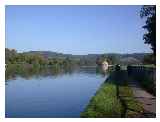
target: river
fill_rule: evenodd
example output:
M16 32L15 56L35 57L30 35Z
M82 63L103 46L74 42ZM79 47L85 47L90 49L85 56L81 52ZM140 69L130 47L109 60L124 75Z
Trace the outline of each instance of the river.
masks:
M29 75L15 75L6 80L6 106L5 104L6 110L6 117L21 118L38 118L42 117L45 118L75 118L80 117L80 113L84 110L92 96L96 93L100 86L105 80L107 76L107 75L102 74L97 72L98 71L94 68L81 68L70 72L56 73L56 75L52 73L37 73L34 75L29 76Z

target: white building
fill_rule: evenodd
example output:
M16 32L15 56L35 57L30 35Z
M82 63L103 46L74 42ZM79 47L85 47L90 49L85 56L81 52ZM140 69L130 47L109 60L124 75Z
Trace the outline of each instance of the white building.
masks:
M103 70L107 70L109 65L108 66L108 62L107 61L103 61L102 64L102 68Z

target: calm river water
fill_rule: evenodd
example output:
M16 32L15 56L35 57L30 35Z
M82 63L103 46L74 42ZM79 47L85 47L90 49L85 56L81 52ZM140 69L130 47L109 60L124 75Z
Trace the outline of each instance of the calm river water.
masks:
M80 68L82 69L75 70L71 72L67 72L54 75L50 73L45 74L33 75L31 77L27 76L28 77L20 76L14 76L14 78L9 78L11 79L6 80L6 117L41 117L54 117L58 118L65 117L80 117L80 114L84 109L93 95L94 95L102 83L103 83L107 76L103 74L97 73L95 68Z

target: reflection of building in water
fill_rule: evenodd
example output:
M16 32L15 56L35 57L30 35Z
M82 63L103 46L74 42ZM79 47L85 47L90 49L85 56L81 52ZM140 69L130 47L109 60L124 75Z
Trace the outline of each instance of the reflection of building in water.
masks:
M105 72L108 68L108 62L105 60L104 60L101 65L103 70L105 70Z

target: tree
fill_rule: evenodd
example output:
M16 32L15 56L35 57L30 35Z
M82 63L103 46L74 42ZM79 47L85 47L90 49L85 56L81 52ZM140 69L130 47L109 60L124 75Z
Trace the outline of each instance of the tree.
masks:
M114 64L118 63L118 60L116 56L114 55L108 55L107 58L107 62L108 60L109 64Z
M11 49L5 48L5 59L6 63L10 63L8 62L13 63L15 61L13 60L17 55L17 51L13 49Z
M101 55L101 56L96 59L96 64L99 65L100 65L104 62L102 61L106 61L106 59L108 63L109 62L110 64L109 60L108 60L106 55L104 54Z
M142 7L140 13L140 17L142 18L146 18L146 24L142 27L146 30L148 31L143 35L143 41L144 39L146 44L150 44L151 46L152 51L153 49L153 55L156 56L156 6L154 5L146 5Z
M143 64L155 64L155 56L151 54L147 55L145 55L143 60Z

